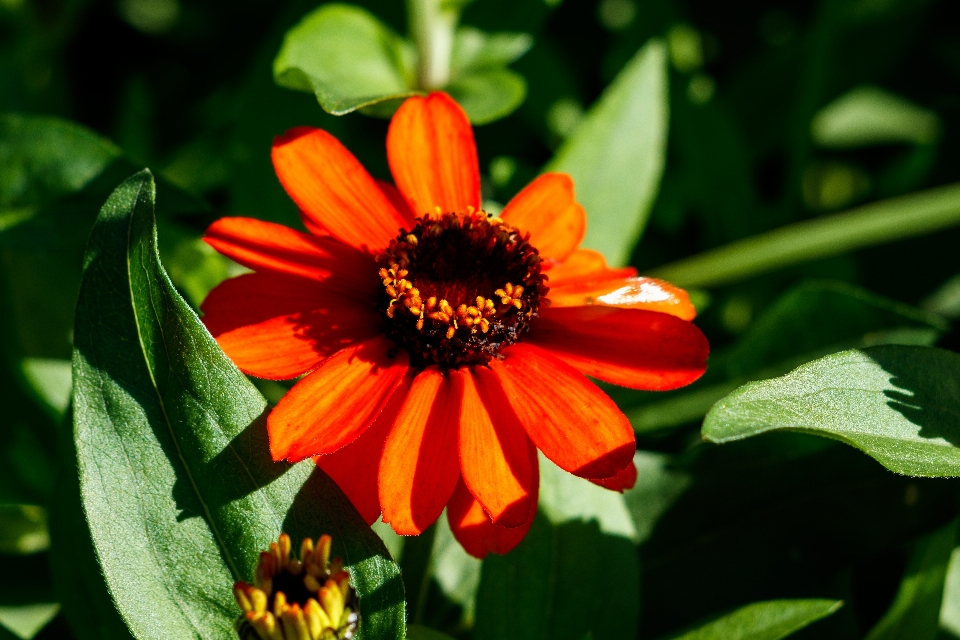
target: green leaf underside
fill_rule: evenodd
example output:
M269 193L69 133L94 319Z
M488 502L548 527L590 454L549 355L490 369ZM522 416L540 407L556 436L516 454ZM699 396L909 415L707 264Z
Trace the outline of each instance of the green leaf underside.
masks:
M459 78L446 87L446 91L462 106L473 124L480 125L495 121L514 111L523 101L526 96L527 87L525 79L517 73L507 69L490 69L472 73Z
M497 69L507 66L525 54L533 44L533 38L529 34L503 32L489 33L470 27L462 27L456 32L451 58L451 74L454 79L462 74L480 70Z
M658 40L653 40L637 52L589 111L544 170L566 172L573 177L578 201L584 206L587 216L587 228L583 246L601 251L614 266L629 261L633 247L644 228L659 185L665 162L669 105L665 46Z
M368 11L347 4L328 4L312 12L287 33L280 51L274 61L273 71L275 80L280 86L314 93L323 109L334 115L342 115L365 106L417 94L411 87L405 62L404 41Z
M580 640L590 634L596 639L631 640L636 637L640 601L635 529L622 496L564 472L541 456L541 509L524 541L505 556L490 555L484 560L477 598L473 640L526 639Z
M948 566L956 539L957 523L955 521L938 530L921 538L916 542L901 584L893 603L881 619L866 636L866 640L934 640L938 637L940 612Z
M398 570L381 543L334 484L308 461L292 467L270 461L263 417L266 403L252 385L226 358L189 306L179 297L159 263L153 214L155 191L152 175L146 170L122 183L104 205L90 238L76 316L74 363L74 428L82 497L94 545L113 599L133 634L139 638L233 638L232 622L240 612L230 592L235 579L252 580L258 554L283 530L297 542L304 536L334 535L334 553L345 559L361 599L361 632L364 638L403 638L404 629L403 592Z
M837 353L807 364L780 378L745 385L716 404L706 417L702 431L704 439L722 443L776 430L802 431L837 439L859 448L892 471L907 475L935 477L960 475L960 381L960 355L934 348L891 345Z
M819 599L807 600L774 600L750 604L696 628L676 635L670 636L670 640L779 640L833 613L842 606L842 601Z
M717 401L747 382L779 376L811 360L845 349L896 343L930 346L948 328L948 324L937 316L842 282L812 281L799 284L784 294L769 308L763 312L732 348L711 354L710 366L704 377L689 387L663 396L655 394L643 394L652 401L626 412L637 432L648 432L678 426L701 419Z

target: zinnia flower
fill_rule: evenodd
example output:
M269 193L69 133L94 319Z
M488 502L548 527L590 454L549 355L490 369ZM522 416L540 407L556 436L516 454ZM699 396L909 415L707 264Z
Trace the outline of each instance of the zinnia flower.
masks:
M578 248L587 224L569 175L550 173L539 176L508 203L498 218L481 211L480 175L472 130L464 111L445 93L407 99L393 117L387 137L388 162L397 187L375 180L333 136L322 130L298 127L275 140L271 156L280 182L300 209L307 233L250 218L226 218L213 223L204 239L215 249L255 271L221 283L202 304L205 324L242 372L262 378L287 379L304 375L269 414L267 425L273 459L295 461L310 457L335 480L370 524L381 515L401 535L421 534L447 507L451 529L466 550L476 556L506 552L522 539L535 516L539 482L537 449L566 471L621 492L635 482L635 437L628 419L586 375L634 389L664 390L686 385L702 375L709 348L703 335L690 321L696 315L685 292L662 281L638 277L633 269L610 269L598 252Z

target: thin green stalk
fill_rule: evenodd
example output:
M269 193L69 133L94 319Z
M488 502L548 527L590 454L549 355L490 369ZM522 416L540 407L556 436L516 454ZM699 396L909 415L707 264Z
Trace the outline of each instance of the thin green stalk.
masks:
M454 35L459 19L460 3L447 0L407 0L407 6L409 29L417 46L419 57L418 82L420 89L429 90L442 88L449 82Z
M648 275L664 279L684 287L714 287L742 280L788 266L840 254L873 245L909 237L922 235L941 229L960 224L960 183L864 205L846 212L790 225L651 270Z

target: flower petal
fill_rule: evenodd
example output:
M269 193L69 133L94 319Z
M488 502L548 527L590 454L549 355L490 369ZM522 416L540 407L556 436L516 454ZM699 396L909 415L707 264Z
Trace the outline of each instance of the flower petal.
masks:
M323 130L306 127L298 127L275 139L272 151L274 168L283 187L305 215L311 218L316 225L347 244L374 254L388 245L391 239L396 237L400 228L410 226L413 222L396 209L356 158L332 135Z
M462 480L458 483L447 508L447 515L452 533L467 553L481 560L491 552L504 555L518 545L527 534L536 514L536 500L533 501L533 506L525 523L519 527L509 528L494 524Z
M387 437L379 471L379 493L384 522L388 522L397 534L414 535L421 533L438 518L454 490L459 474L457 447L457 425L460 417L463 388L463 375L456 371L445 373L435 366L426 369L417 375L402 407Z
M290 379L313 369L324 359L348 345L374 337L383 332L382 321L375 312L339 294L330 292L322 282L267 273L244 274L223 282L211 292L200 307L204 313L203 322L225 352L244 373L258 377L272 379Z
M286 460L296 462L307 457L332 453L353 441L372 424L408 370L408 358L405 352L396 348L393 342L385 338L377 338L345 348L326 360L314 371L298 382L281 400L270 414L267 423L273 460Z
M510 527L520 526L527 521L531 500L536 500L536 486L539 473L536 450L513 411L495 375L488 368L480 366L464 372L464 392L460 420L459 447L461 474L471 493L478 499L495 524Z
M661 280L644 277L631 277L627 278L575 283L550 287L548 298L553 308L563 307L593 305L611 306L623 309L641 309L666 313L688 321L696 318L696 309L692 304L686 291Z
M548 272L551 287L569 284L576 282L586 282L599 280L628 278L636 275L636 268L626 267L613 269L607 266L606 260L602 254L594 250L588 249L577 249L561 263L546 263L545 268Z
M413 97L406 100L393 116L387 135L387 151L389 164L397 186L404 195L415 215L432 214L437 206L444 212L466 212L469 207L480 209L480 181L477 154L471 126L463 109L447 94L436 92L424 97Z
M413 375L407 375L394 392L381 413L370 427L355 440L338 451L314 458L315 463L334 480L357 509L369 525L375 522L381 513L378 490L377 476L386 437L409 390Z
M706 338L694 324L668 314L651 311L593 306L580 307L542 308L532 326L528 341L550 351L554 355L586 374L619 385L637 389L656 390L673 389L691 383L704 373L709 349Z
M613 477L600 479L590 479L589 481L599 486L622 493L626 490L634 487L637 481L638 473L635 465L633 462Z
M586 215L581 205L575 201L573 182L569 175L561 173L546 173L536 178L515 196L505 207L500 217L506 222L530 234L530 241L544 259L559 262L569 257L577 248L585 235L586 225Z
M329 237L319 237L296 231L285 226L249 218L223 218L210 225L203 240L218 251L242 265L257 271L269 271L325 281L331 289L363 299L369 299L370 291L376 291L378 269L370 256Z
M636 448L635 437L630 423L609 397L572 367L543 350L527 343L519 343L503 350L503 361L491 360L490 367L497 375L514 411L533 442L549 459L565 470L584 478L607 478L615 475L630 463Z

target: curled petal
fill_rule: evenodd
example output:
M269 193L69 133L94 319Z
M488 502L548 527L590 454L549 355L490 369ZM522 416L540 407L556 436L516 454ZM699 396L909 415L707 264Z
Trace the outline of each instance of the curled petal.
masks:
M567 259L577 248L583 239L586 228L586 215L582 207L575 200L573 182L569 175L561 173L547 173L538 177L517 194L505 207L500 217L506 222L530 234L530 240L545 260L558 262Z
M276 460L300 461L305 458L334 452L353 441L370 426L380 413L408 370L407 352L397 350L392 341L385 338L376 338L343 349L323 362L317 369L298 382L281 400L269 415L267 424L272 457Z
M593 306L542 309L528 338L529 342L540 346L585 374L616 384L636 389L657 390L673 389L691 383L704 373L709 349L708 342L696 325L668 314L650 311Z
M454 536L465 550L474 557L482 559L492 552L500 555L505 554L518 545L527 534L536 514L536 500L534 500L526 521L518 527L508 528L493 523L481 505L473 496L461 479L450 500L447 510L448 521Z
M573 282L568 284L552 285L548 295L552 307L564 307L594 305L611 306L626 309L641 309L669 314L684 320L693 320L696 316L696 310L685 291L662 280L644 277L628 277L628 278Z
M587 249L578 249L560 263L547 262L545 266L547 270L551 287L581 282L588 282L601 280L629 278L636 275L636 271L633 267L613 268L608 267L604 256L595 250Z
M436 366L425 369L418 374L387 436L379 471L379 493L384 522L388 522L396 532L402 535L417 535L431 525L439 516L454 490L459 474L457 447L457 428L460 416L463 385L462 375L456 371L443 372Z
M335 137L323 130L306 127L298 127L275 139L272 152L273 164L281 184L311 223L310 228L326 231L346 244L369 253L375 253L388 245L402 227L411 225L412 221L398 211L359 162Z
M632 463L613 477L600 479L591 479L590 482L605 488L622 493L626 490L633 488L637 482L638 473L634 462L630 462Z
M636 449L634 433L628 420L608 396L573 368L542 349L527 343L519 343L503 350L503 361L491 360L490 366L499 379L514 411L533 442L547 457L564 470L588 479L612 477L629 464Z
M416 215L432 214L437 206L444 212L466 212L469 207L480 209L480 181L477 154L471 126L463 109L447 94L436 92L424 97L413 97L406 100L393 116L387 135L387 151L389 164L396 184Z

